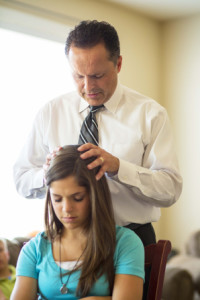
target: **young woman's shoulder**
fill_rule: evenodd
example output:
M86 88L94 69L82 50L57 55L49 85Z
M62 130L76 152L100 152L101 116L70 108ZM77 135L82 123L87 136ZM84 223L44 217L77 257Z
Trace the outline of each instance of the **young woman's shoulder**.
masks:
M51 250L51 246L50 241L46 239L45 235L42 231L41 233L39 233L34 237L29 240L22 248L19 255L17 265L16 271L16 275L19 276L31 277L37 279L38 275L37 266L40 265L43 260L44 256L45 258Z
M30 277L38 278L35 270L35 266L40 263L43 259L45 256L46 258L49 253L51 253L51 243L46 237L45 232L40 232L42 233L39 233L34 237L29 240L22 248L19 255L17 265L17 275L26 276L30 276L29 271L32 272Z
M117 274L126 274L135 275L140 277L144 280L144 247L142 242L135 232L127 228L116 226L116 245L114 258L115 272Z
M34 237L29 240L23 247L23 251L35 251L36 253L42 251L42 249L46 249L51 243L47 238L45 232L40 232Z
M136 243L142 246L143 246L143 245L140 238L138 236L135 232L128 228L127 228L120 226L117 225L116 228L116 241L118 245L119 241L121 244L124 240L128 240L131 243Z
M123 252L125 256L127 252L128 253L131 253L129 252L136 253L140 253L138 252L144 253L144 248L143 244L141 240L135 232L130 229L124 227L118 226L116 226L116 248L115 250L116 254L122 253Z

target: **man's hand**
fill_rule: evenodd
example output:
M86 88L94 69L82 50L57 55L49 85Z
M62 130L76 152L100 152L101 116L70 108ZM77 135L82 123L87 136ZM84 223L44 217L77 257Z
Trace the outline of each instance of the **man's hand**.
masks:
M95 156L98 158L95 160L87 166L90 170L98 166L102 166L101 167L99 171L96 176L96 179L99 180L104 174L106 172L109 174L113 175L117 174L117 173L119 169L119 159L116 157L107 152L101 148L97 146L90 143L89 143L81 145L78 149L78 151L87 151L79 156L83 159L86 159L90 157Z
M44 165L43 164L44 178L44 182L46 185L46 174L50 165L51 161L56 155L59 150L63 148L61 147L57 147L53 152L48 154L46 157L46 161Z

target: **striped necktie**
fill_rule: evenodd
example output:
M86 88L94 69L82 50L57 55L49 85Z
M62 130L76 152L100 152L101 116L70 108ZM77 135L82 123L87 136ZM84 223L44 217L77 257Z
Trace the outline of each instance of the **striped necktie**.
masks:
M79 138L78 144L92 143L93 144L98 145L98 125L96 121L95 113L105 105L100 105L102 106L90 106L90 111L89 113L83 122L80 133Z

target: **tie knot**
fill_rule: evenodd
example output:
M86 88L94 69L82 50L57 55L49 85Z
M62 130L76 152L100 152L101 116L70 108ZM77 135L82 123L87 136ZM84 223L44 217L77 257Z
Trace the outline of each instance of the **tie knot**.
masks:
M95 113L100 109L105 106L103 105L99 105L101 106L90 106L90 111L91 113Z

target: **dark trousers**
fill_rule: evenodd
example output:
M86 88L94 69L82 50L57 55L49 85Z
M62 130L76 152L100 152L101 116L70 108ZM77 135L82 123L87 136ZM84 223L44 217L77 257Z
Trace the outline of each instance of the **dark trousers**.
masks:
M144 225L133 223L130 224L124 227L126 227L134 231L140 238L143 243L144 246L148 246L147 245L156 243L156 238L154 229L151 223L144 224ZM150 269L146 269L145 272L145 280L143 292L143 300L146 300L150 276Z

